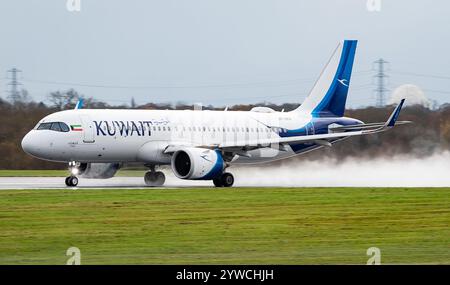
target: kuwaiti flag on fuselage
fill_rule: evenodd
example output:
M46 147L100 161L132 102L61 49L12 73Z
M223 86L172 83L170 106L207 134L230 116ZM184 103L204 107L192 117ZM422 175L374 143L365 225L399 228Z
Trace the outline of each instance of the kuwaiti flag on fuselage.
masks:
M72 131L81 131L83 130L81 125L72 125L70 126Z
M344 115L345 107L350 81L357 43L357 40L345 40L339 44L308 96L302 104L295 111L308 113L315 117L341 117Z

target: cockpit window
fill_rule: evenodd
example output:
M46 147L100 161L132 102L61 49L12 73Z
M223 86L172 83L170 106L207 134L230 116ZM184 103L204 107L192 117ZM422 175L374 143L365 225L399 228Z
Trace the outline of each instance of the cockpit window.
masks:
M60 132L67 132L69 131L69 127L65 123L61 122L50 122L46 123L40 123L42 124L38 125L37 130L50 130Z
M60 132L61 130L61 128L59 122L53 122L51 126L51 130Z
M49 130L51 127L52 123L42 123L38 126L37 130Z
M60 124L61 130L63 132L69 132L69 128L68 125L62 122L58 123Z

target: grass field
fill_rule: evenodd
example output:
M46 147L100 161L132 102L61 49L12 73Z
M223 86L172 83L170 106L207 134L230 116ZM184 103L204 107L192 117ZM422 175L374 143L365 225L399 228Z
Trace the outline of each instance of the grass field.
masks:
M66 249L74 245L81 250L81 264L88 264L265 264L366 264L366 249L375 246L381 249L381 262L385 264L450 263L450 188L244 188L222 189L201 189L93 190L10 190L0 191L0 264L66 264Z
M68 170L0 170L0 177L65 177L69 175ZM115 176L122 177L143 177L146 171L142 170L119 170Z

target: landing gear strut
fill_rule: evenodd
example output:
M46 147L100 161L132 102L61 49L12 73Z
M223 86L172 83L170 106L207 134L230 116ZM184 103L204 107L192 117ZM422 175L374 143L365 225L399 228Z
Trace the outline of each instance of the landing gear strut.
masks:
M232 174L227 172L224 172L220 177L213 179L213 182L216 187L230 187L232 186L234 182L234 178Z
M151 166L149 171L145 173L144 180L146 184L146 185L154 187L157 186L161 186L164 184L165 180L165 176L163 172L159 171L155 171L155 167L153 166Z

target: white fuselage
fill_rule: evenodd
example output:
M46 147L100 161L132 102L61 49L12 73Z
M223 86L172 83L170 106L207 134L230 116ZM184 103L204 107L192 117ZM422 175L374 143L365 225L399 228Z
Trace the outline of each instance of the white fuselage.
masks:
M74 161L83 162L139 162L153 164L170 164L170 156L163 153L166 147L172 145L200 146L207 145L218 145L225 142L236 141L251 141L262 139L276 138L289 130L306 127L306 135L314 134L314 127L311 123L311 116L296 112L217 111L171 110L125 110L105 109L99 110L85 109L63 111L52 114L41 120L35 129L29 132L22 142L24 150L34 156L48 160L66 162ZM244 156L238 156L233 159L232 163L253 163L270 161L285 158L301 152L295 152L289 147L281 150L268 147L250 151ZM38 125L47 122L63 122L69 126L70 131L66 132L50 130L37 130ZM308 149L319 147L315 145Z

